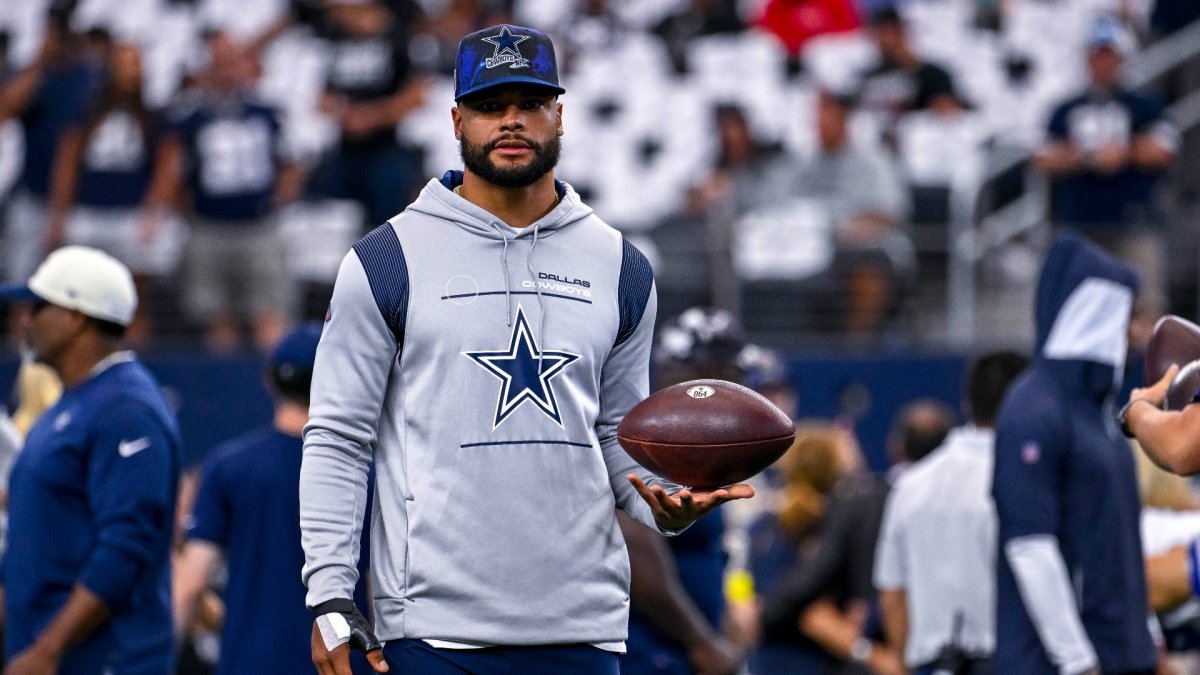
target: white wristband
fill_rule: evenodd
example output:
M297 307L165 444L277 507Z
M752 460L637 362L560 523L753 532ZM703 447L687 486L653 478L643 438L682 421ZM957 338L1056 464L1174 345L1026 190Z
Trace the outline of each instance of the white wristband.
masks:
M327 651L333 651L336 647L349 642L351 633L350 627L346 619L342 614L335 612L323 614L315 620Z
M859 636L852 645L850 654L853 662L859 664L865 664L870 658L874 650L874 646L871 640L865 637Z

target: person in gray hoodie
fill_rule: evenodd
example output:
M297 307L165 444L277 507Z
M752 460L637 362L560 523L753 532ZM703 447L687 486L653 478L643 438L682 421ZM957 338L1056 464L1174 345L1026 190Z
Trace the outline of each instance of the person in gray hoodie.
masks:
M616 428L626 412L649 394L648 368L656 305L652 270L645 257L583 204L573 188L553 177L563 126L553 44L537 30L507 25L472 33L459 46L453 121L466 169L430 182L407 209L356 243L341 265L316 358L301 474L300 509L307 603L314 616L312 656L321 674L348 673L348 647L363 649L376 669L426 673L553 672L617 674L628 626L630 568L615 509L667 535L677 533L724 501L753 496L748 484L707 492L685 490L640 468L617 443ZM351 601L370 462L377 474L371 523L373 630Z

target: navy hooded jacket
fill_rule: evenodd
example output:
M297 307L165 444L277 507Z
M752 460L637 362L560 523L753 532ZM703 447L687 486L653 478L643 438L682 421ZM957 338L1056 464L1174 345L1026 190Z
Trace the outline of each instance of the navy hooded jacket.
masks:
M1154 668L1156 656L1147 624L1147 600L1139 526L1140 504L1132 452L1114 423L1110 408L1124 367L1130 312L1138 281L1132 269L1072 233L1056 239L1048 254L1038 287L1036 313L1038 351L1033 366L1009 389L996 423L996 456L993 489L999 520L999 552L1015 540L1047 535L1055 539L1067 571L1083 628L1105 673ZM996 673L1058 673L1037 633L1007 557L998 555Z

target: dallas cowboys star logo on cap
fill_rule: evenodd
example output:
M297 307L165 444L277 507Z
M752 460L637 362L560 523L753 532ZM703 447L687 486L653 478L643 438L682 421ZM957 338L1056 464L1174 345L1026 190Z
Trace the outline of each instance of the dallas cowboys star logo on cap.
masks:
M521 55L517 45L531 38L527 36L513 34L507 25L501 27L500 33L494 36L480 38L485 42L494 45L495 49L493 56L485 60L485 66L489 69L510 63L510 68L517 68L528 67L530 61Z
M570 364L578 359L579 355L563 351L540 350L534 339L522 308L519 304L507 351L489 351L463 352L468 357L501 380L493 428L497 427L524 402L529 401L562 428L562 421L551 382Z

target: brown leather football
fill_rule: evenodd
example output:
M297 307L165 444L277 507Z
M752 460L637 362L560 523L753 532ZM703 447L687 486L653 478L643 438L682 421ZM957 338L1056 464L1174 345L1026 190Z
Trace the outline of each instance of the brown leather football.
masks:
M711 489L743 481L755 475L777 460L794 441L795 429L792 420L766 398L746 387L728 381L707 379L686 382L665 388L653 394L630 410L618 427L618 441L634 460L655 474L687 487Z
M1166 315L1159 319L1155 325L1146 348L1144 366L1144 383L1148 386L1160 380L1172 364L1178 364L1181 368L1191 362L1200 358L1200 326L1175 315Z

